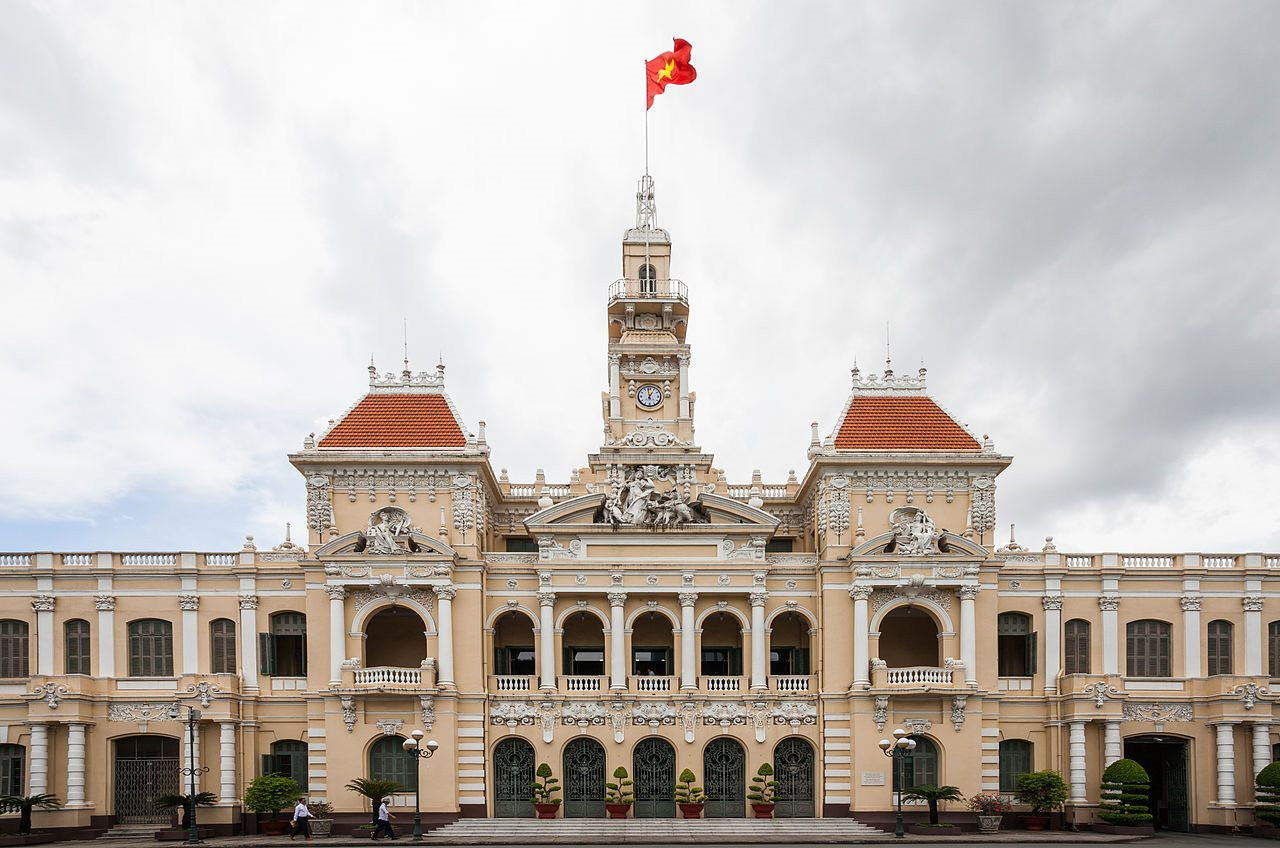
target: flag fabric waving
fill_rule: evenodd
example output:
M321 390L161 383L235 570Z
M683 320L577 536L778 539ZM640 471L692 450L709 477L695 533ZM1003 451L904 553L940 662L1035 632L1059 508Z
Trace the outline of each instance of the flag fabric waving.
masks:
M651 108L655 96L664 92L667 84L682 85L695 81L697 75L696 70L690 63L691 45L683 39L674 38L674 51L665 52L646 63L647 91L647 104L646 109Z

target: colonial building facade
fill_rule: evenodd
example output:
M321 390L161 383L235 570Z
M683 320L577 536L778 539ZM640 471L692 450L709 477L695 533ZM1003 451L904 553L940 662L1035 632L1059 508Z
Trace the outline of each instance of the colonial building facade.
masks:
M853 375L846 401L828 436L814 423L805 471L778 482L730 482L696 441L687 286L671 276L671 238L653 223L652 182L640 184L637 225L623 236L621 274L605 293L607 391L600 396L604 441L566 481L513 482L491 466L483 421L470 429L445 390L444 372L369 373L367 390L332 426L288 457L305 482L307 542L225 552L20 552L0 554L0 793L55 793L66 806L37 816L46 828L168 821L152 801L180 787L179 769L195 759L201 788L219 796L203 820L227 830L239 827L246 784L263 771L281 771L352 817L366 807L344 785L354 777L389 777L411 787L418 762L402 753L401 740L418 727L442 746L422 767L422 803L430 818L527 816L533 768L547 761L564 784L562 816L601 816L605 776L624 765L636 780L635 816L672 817L675 775L689 767L708 792L708 816L744 816L748 778L766 761L778 772L781 816L881 818L892 806L893 771L876 742L902 726L919 742L901 782L955 784L966 794L1010 791L1023 771L1055 768L1070 782L1069 819L1090 823L1104 766L1125 755L1149 768L1160 825L1177 829L1250 825L1253 775L1274 756L1272 679L1280 675L1280 555L1071 553L995 543L997 478L1012 462L930 399L924 374ZM190 707L200 712L193 741L184 732Z

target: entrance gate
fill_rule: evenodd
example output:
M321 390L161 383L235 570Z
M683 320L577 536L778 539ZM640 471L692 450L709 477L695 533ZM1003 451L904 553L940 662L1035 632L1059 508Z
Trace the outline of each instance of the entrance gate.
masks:
M774 778L777 782L775 818L811 818L815 816L814 786L814 763L815 759L813 747L804 738L790 737L781 741L776 747L774 753Z
M507 738L495 745L493 760L494 782L494 818L534 817L535 811L530 799L532 784L535 778L535 754L533 746L525 740L517 738Z
M604 818L605 754L601 745L591 738L579 738L571 741L565 748L563 763L565 775L563 813L565 818Z
M182 793L179 770L180 766L178 741L172 738L155 736L134 736L115 740L114 810L117 821L123 824L168 824L172 817L171 811L156 811L155 800L161 796Z
M675 818L675 804L673 797L676 776L675 769L675 751L670 743L660 738L646 738L636 746L633 757L634 789L635 800L632 814L636 818Z
M704 752L704 767L706 800L703 814L707 818L741 818L745 816L745 754L741 745L732 739L718 738L709 743Z
M1154 826L1158 829L1186 832L1190 830L1188 778L1188 744L1185 740L1169 737L1141 736L1126 739L1124 743L1125 756L1138 762L1148 773L1151 781L1149 793L1149 811L1154 817Z

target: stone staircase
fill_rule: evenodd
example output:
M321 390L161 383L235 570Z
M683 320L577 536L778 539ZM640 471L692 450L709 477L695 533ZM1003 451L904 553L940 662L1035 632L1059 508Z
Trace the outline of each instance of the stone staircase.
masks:
M98 841L105 840L124 842L131 844L155 843L154 834L165 827L164 825L150 824L117 824L98 837Z
M474 819L461 820L429 832L425 841L440 844L546 844L675 843L837 843L891 838L890 834L850 818L757 820L753 819L719 819L697 820L673 819L563 819L547 820L525 819ZM401 825L396 835L412 832Z

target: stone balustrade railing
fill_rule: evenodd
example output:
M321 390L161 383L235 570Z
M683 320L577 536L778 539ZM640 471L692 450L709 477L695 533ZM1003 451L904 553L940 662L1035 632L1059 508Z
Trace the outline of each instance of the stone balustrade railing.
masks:
M638 692L669 692L673 690L675 678L670 676L636 676L631 678L632 690Z
M424 685L424 672L423 668L381 666L353 669L354 684L358 687L407 687L416 688Z
M929 685L952 686L954 671L950 668L928 667L906 667L904 668L879 668L875 670L877 679L882 677L884 686L910 686Z

